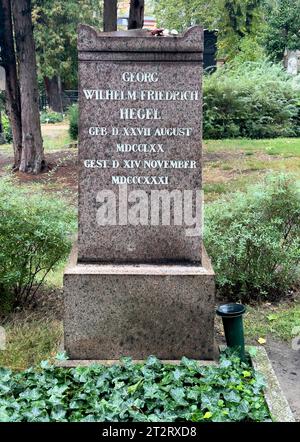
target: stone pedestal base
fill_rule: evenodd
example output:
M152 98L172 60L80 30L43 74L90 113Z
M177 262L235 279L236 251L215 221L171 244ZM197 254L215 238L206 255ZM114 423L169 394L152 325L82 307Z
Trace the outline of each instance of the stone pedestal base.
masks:
M75 248L64 276L64 300L65 304L64 325L64 343L66 352L71 359L85 359L105 360L118 359L123 356L130 356L134 359L143 359L152 354L161 359L170 360L180 359L184 356L195 359L211 359L215 358L214 333L215 297L214 275L210 262L206 256L203 257L203 266L185 265L144 265L78 264Z

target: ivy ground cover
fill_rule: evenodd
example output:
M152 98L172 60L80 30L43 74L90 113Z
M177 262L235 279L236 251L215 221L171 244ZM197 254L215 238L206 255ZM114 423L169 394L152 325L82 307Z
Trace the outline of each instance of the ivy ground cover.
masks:
M203 422L212 421L216 422L233 421L263 421L270 420L269 412L263 394L265 383L262 375L254 371L251 367L234 356L228 356L224 352L221 356L219 365L200 366L196 361L182 358L180 365L163 364L155 356L150 356L144 364L134 364L130 358L123 358L120 363L109 367L101 365L93 365L89 367L63 368L55 366L44 360L39 367L13 373L10 369L0 368L0 422L42 422L107 421L116 422L121 421L165 422L186 421Z

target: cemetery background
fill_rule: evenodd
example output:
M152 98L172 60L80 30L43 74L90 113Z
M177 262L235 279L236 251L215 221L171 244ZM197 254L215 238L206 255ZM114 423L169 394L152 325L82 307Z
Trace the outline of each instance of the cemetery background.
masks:
M263 179L265 175L272 171L276 173L283 171L293 172L299 181L300 149L300 142L297 137L260 140L207 140L204 144L204 187L207 203L212 202L231 192L246 191L251 184ZM27 309L7 316L5 322L8 332L8 352L0 353L0 364L17 368L23 368L48 357L52 358L58 350L62 332L61 325L61 288L64 263L58 269L47 276L46 283ZM299 294L296 283L285 299L277 303L263 303L257 306L250 306L246 319L246 330L248 342L257 343L257 341L266 346L294 410L299 414L299 404L294 386L299 378L299 359L296 352L289 347L293 336L292 325L296 327L299 323L300 310L299 305ZM68 132L68 120L59 123L42 125L46 155L51 168L49 172L39 176L26 175L21 173L11 175L9 169L12 159L10 145L1 145L0 150L1 177L10 176L16 189L21 186L29 195L42 190L55 199L62 199L66 205L75 208L77 196L76 192L77 186L76 153L69 146L72 142ZM222 330L220 324L216 324L220 342L222 342Z

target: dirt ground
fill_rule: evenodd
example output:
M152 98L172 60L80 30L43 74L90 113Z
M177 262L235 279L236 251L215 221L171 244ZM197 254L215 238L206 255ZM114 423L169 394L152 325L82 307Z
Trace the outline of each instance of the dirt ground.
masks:
M281 386L293 412L296 420L300 422L300 339L299 341L298 350L293 350L290 344L281 341L269 340L268 344L266 348L276 374Z
M71 192L75 198L77 191L78 182L77 169L77 149L67 149L65 150L55 151L46 154L46 159L49 169L49 171L36 176L19 172L13 174L13 177L17 179L20 185L25 184L40 184L43 190L51 192L59 192L63 190L67 190ZM5 152L0 152L0 176L7 176L10 171L13 159L12 157Z

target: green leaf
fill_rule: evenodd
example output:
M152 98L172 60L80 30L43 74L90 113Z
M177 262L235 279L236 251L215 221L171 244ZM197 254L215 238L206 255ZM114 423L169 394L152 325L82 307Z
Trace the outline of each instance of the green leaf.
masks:
M7 384L0 383L0 396L6 395L10 390L10 386L6 385Z
M0 381L3 383L8 382L10 380L11 376L12 373L10 369L8 369L0 367Z
M10 417L5 407L0 407L0 422L8 422L10 421Z
M179 370L181 369L176 368L173 372L173 379L176 381L180 380L184 375L183 371Z
M129 386L127 390L129 394L132 394L136 392L136 391L143 382L143 381L142 377L136 384Z
M65 351L64 352L60 352L56 354L55 359L61 361L65 361L69 359Z
M143 387L144 393L144 397L146 398L153 399L158 397L159 395L159 387L155 384L144 384Z
M146 367L159 368L160 368L162 364L161 363L155 356L152 355L148 357L145 364Z
M232 362L228 359L223 359L220 364L220 368L227 368L231 366L232 364Z
M36 388L30 389L29 388L24 391L25 392L20 393L20 398L25 399L28 401L36 401L42 397L42 394L40 390Z
M239 403L241 400L239 394L232 390L233 391L228 392L224 392L223 395L225 400L231 402L235 403Z
M185 392L184 388L177 387L170 390L170 394L171 396L178 405L187 405L187 401L185 399Z
M193 422L198 422L203 420L203 414L201 410L198 410L196 411L191 415L190 420Z
M254 358L257 354L257 348L254 346L250 346L248 349L249 355Z
M209 419L214 415L210 412L206 412L203 417L205 419Z
M40 366L42 369L47 369L51 367L50 363L48 362L50 361L44 360L46 361L41 361Z
M51 417L54 421L58 421L65 420L66 414L66 410L61 406L55 406L51 413Z

